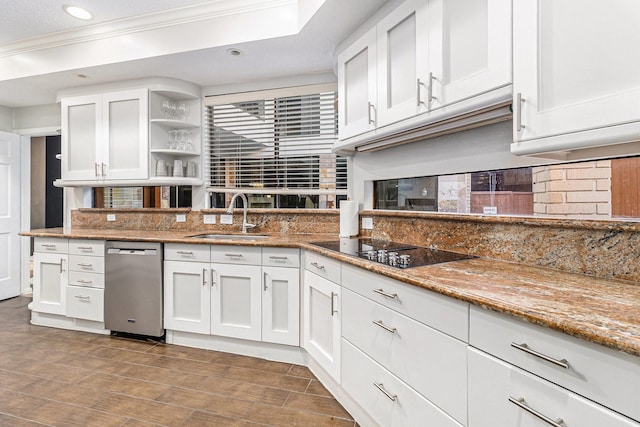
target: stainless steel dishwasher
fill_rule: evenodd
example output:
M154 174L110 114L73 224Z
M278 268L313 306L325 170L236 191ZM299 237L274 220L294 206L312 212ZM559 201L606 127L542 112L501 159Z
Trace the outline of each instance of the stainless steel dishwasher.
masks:
M164 335L163 320L163 249L161 243L114 241L106 241L105 268L104 313L105 328L115 332L120 332L153 337L160 337Z

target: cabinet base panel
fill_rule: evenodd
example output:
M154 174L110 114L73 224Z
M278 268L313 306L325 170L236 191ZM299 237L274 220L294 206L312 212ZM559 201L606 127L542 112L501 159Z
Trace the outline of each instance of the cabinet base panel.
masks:
M178 331L166 330L166 343L171 344L204 349L231 353L260 358L273 361L307 366L307 360L306 352L299 347L289 346L264 342L246 340Z
M86 332L106 335L110 334L110 330L104 329L104 324L105 323L67 317L59 315L32 311L31 316L31 324L39 326L52 327L63 329Z

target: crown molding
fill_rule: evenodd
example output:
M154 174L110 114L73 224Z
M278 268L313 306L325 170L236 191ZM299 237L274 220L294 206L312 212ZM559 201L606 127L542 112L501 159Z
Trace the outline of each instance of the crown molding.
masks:
M0 46L0 58L69 45L106 39L136 33L182 25L201 21L212 20L233 15L240 15L253 12L289 6L298 7L299 0L222 0L218 1L175 9L134 17L111 21L103 23L17 41Z

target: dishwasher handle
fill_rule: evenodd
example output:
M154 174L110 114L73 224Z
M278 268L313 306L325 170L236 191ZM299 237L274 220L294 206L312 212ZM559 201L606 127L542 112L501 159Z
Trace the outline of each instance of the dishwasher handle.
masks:
M107 254L112 255L142 255L153 256L157 255L157 249L141 249L119 248L107 248Z

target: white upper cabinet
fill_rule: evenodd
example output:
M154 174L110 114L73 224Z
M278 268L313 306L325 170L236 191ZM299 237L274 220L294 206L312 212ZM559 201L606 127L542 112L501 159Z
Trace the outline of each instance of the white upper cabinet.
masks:
M62 179L67 181L80 180L148 179L148 89L137 89L67 98L62 98Z
M511 55L511 0L458 0L454 1L430 0L429 5L428 21L429 35L429 62L433 95L430 109L434 109L461 101L511 84L512 78ZM426 79L425 86L430 83Z
M341 53L338 59L339 113L339 129L341 138L346 138L374 129L377 117L376 106L377 99L376 76L376 33L375 28L368 32L356 42Z
M605 2L594 0L519 0L514 2L514 143L511 148L515 154L529 154L562 151L637 140L640 133L640 56L634 52L634 47L640 45L640 32L637 25L640 20L640 3L636 0L613 0Z
M408 0L379 22L377 26L377 45L378 55L377 59L378 81L378 118L377 125L383 125L395 122L427 110L429 106L428 94L430 89L429 82L427 7L426 1Z
M351 149L374 142L378 148L384 145L384 138L394 139L393 144L400 142L393 136L401 134L406 136L406 132L434 123L486 109L503 107L510 104L512 75L512 13L511 0L407 0L385 15L363 36L340 53L337 59L339 98L339 140L336 149Z

